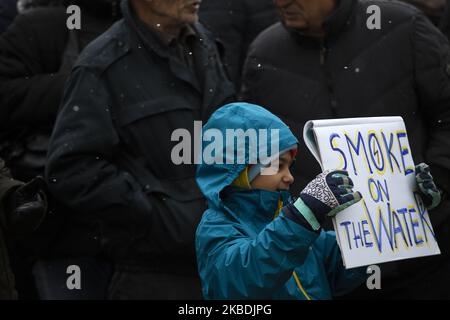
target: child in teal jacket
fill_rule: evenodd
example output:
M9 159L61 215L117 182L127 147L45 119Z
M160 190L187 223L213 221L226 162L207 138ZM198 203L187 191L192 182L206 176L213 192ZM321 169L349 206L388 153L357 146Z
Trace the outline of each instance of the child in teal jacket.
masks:
M250 139L243 144L237 139L226 139L222 150L214 155L215 160L222 158L229 161L204 161L197 168L197 183L208 201L209 208L204 214L196 233L196 248L199 273L201 278L204 298L209 299L299 299L303 300L326 299L349 292L365 281L367 275L364 268L345 270L334 232L324 232L321 227L326 217L335 215L361 199L361 193L353 191L353 184L346 171L322 172L304 189L296 200L292 199L288 190L293 181L290 168L294 161L298 142L290 130L280 119L261 107L244 103L235 103L223 107L214 113L203 129L203 151L209 146L211 139L204 139L208 132L221 132L223 137L227 137L227 129L235 132L248 133L252 130L267 130L266 141L259 140L252 150ZM264 166L259 155L264 150L273 164ZM273 144L272 139L277 139L279 152L268 152ZM243 152L243 161L237 161L239 151ZM258 154L258 161L253 162L255 150ZM275 161L277 170L273 171ZM279 133L272 136L271 132Z

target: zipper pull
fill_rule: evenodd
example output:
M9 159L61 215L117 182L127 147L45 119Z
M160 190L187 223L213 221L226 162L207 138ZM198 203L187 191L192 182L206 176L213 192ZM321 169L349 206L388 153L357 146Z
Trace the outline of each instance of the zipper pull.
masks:
M325 63L327 53L327 49L325 45L322 43L321 42L320 51L320 64L322 67Z

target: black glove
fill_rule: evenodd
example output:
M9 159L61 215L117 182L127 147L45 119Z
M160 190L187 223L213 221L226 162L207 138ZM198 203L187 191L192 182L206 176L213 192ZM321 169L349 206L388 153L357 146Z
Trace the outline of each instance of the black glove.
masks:
M333 217L340 212L361 200L362 199L361 192L353 192L353 183L349 176L347 171L327 171L320 174L312 181L311 181L301 193L298 199L295 201L294 206L315 231L319 230L326 217Z
M431 174L430 169L428 165L424 163L421 163L415 167L416 181L422 196L423 201L428 210L431 210L435 208L440 204L441 200L441 193L438 189L434 182L433 176Z
M7 225L8 231L15 235L26 235L36 230L40 226L46 215L47 211L47 189L45 181L42 177L38 177L27 183L19 187L10 193L6 201L6 207Z

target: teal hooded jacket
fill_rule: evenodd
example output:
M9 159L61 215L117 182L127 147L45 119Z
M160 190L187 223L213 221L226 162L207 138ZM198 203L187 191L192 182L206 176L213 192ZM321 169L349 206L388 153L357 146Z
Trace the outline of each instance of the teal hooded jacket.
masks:
M212 164L206 164L204 160L197 168L197 183L208 201L208 209L204 214L196 232L196 248L198 267L205 299L298 299L303 300L330 299L335 296L349 292L362 283L367 275L362 268L345 270L334 232L313 232L285 216L283 210L275 217L281 199L284 206L292 200L287 191L274 192L256 189L242 189L230 186L233 182L248 165L251 157L247 143L244 161L237 161L233 164L220 164L220 160ZM203 140L210 140L205 138L205 133L212 129L226 137L226 130L271 129L278 130L279 150L284 150L296 145L298 141L287 126L278 118L262 107L245 103L235 103L224 106L215 112L203 129ZM236 157L237 139L229 139L223 142L223 155L229 158ZM203 150L208 147L211 141L203 141ZM227 152L233 144L235 153Z

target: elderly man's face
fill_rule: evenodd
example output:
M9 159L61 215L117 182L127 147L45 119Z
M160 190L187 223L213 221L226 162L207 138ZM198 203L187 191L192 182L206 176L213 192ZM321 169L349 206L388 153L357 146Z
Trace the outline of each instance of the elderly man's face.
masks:
M335 0L273 0L278 9L282 20L287 27L305 30L310 29L314 29L322 25L323 22L326 18L335 4Z
M148 3L149 7L153 12L158 15L162 18L169 19L176 22L180 24L191 23L195 23L198 19L198 13L201 1L202 0L143 0Z

